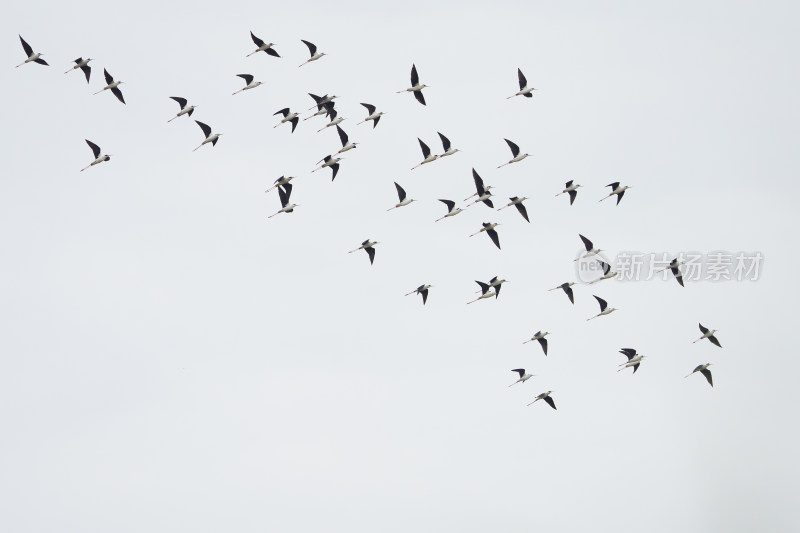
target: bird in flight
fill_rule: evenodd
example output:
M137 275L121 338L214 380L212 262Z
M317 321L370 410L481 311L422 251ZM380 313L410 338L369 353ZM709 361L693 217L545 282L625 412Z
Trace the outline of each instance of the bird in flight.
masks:
M611 191L609 195L601 199L600 202L614 195L617 195L617 200L616 204L619 204L624 194L627 189L632 188L629 186L620 186L620 182L614 182L607 185L607 187L611 187Z
M34 62L42 65L49 66L49 65L41 56L44 54L40 53L34 53L32 48L20 35L19 37L24 51L27 55L27 59L15 67L15 69L25 64L30 62Z
M559 289L563 290L569 299L572 304L574 304L574 296L572 286L576 284L573 282L566 282L562 284L549 290L550 291L554 291Z
M524 342L523 344L530 343L528 342L538 341L542 348L545 355L547 355L548 347L548 342L545 337L550 333L548 332L537 331L529 340Z
M196 106L187 106L188 102L185 98L172 96L174 97L169 97L179 104L180 110L175 116L167 121L170 122L184 115L191 116Z
M526 373L525 369L519 368L521 369L513 369L512 372L517 372L519 375L519 379L510 385L508 386L510 387L518 383L523 383L529 379L535 376L535 375L527 373Z
M427 284L423 284L418 287L414 290L404 295L407 296L413 294L420 294L422 297L423 305L425 305L427 300L428 294L428 290L434 286Z
M422 88L430 87L424 84L420 84L419 78L415 64L412 65L410 79L412 85L408 88L397 92L397 93L412 92L419 103L426 105L424 97L422 93Z
M713 387L713 381L711 371L707 369L712 363L702 364L697 366L692 372L685 377L687 378L695 373L699 372L704 375L709 384Z
M297 66L298 68L310 62L315 61L326 55L324 52L318 52L316 45L308 41L300 39L308 47L310 55L310 58L303 63Z
M124 104L126 103L120 90L118 86L124 82L120 81L115 81L113 77L110 75L106 69L104 69L104 75L107 85L100 90L95 93L95 95L100 93L106 90L110 90L114 94L118 100Z
M74 61L75 65L68 70L63 73L67 74L72 71L79 68L82 70L85 76L87 83L89 83L91 74L91 67L87 64L93 59L89 58L85 59L79 57Z
M692 342L695 343L701 341L699 340L708 339L712 343L721 348L721 345L717 338L714 335L717 330L710 330L706 328L701 324L699 324L699 328L703 335L698 339Z
M295 207L299 206L299 204L289 203L289 199L292 191L293 186L289 183L287 183L278 187L280 201L282 206L282 208L274 214L269 216L268 218L271 218L276 215L282 213L292 213Z
M548 391L538 395L535 400L527 405L529 406L538 401L543 400L551 406L555 410L557 409L555 405L554 401L550 395L554 391Z
M93 166L106 161L110 160L110 155L105 154L101 155L101 150L99 146L92 142L87 139L85 141L91 149L94 155L95 159L92 163L81 169L81 172Z
M201 129L206 137L202 143L196 148L192 151L195 151L204 145L210 142L214 147L222 133L213 133L210 127L206 124L196 120L195 121Z
M508 99L512 98L516 96L532 97L532 93L535 89L535 88L527 86L527 82L526 78L519 67L518 70L518 78L520 90L515 94L506 98Z
M265 52L269 55L280 58L281 57L273 47L275 43L266 43L262 40L254 35L251 30L250 34L253 41L258 48L245 57L249 57L261 51Z
M361 245L357 248L348 252L349 253L353 253L359 250L363 249L368 254L371 264L373 264L375 255L375 251L374 246L379 243L376 241L371 241L368 239L363 241Z

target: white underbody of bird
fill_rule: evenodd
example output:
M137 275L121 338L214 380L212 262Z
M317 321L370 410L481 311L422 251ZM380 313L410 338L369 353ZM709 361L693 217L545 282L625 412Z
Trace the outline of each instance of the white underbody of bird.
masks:
M519 379L510 385L508 386L510 387L519 383L523 383L529 379L536 376L535 375L528 373L523 369L513 369L512 372L517 372L519 375Z

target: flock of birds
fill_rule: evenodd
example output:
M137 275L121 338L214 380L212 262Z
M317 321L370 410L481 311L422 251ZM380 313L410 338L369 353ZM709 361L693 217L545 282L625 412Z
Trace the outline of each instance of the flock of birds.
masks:
M324 115L329 121L318 131L336 127L342 146L338 151L322 158L312 173L327 168L332 170L331 181L335 179L340 168L341 154L357 147L340 125L344 119L338 113L335 102L336 95L317 95L308 93L315 103L307 111L316 111L302 120ZM436 222L458 215L471 206L481 203L494 210L492 186L486 184L473 167L472 174L476 193L462 201L472 201L461 208L451 199L439 199L448 209ZM579 235L585 250L575 261L592 259L600 264L602 275L589 284L616 277L617 273L599 255L603 250L597 247L585 236ZM293 176L280 176L265 193L277 188L281 208L267 218L284 213L292 213L298 205L290 202ZM423 140L418 139L423 159L412 170L459 152L445 135L437 131L443 152L435 155ZM480 295L466 304L492 298L498 299L503 284L508 281L496 276L487 282L477 281ZM411 93L421 105L427 106L422 90L429 87L421 82L416 65L411 65L410 86L396 93ZM633 348L623 348L618 351L628 359L620 364L618 372L632 367L634 375L645 357ZM298 126L302 114L287 107L276 111L273 116L283 116L274 128L290 122L292 134ZM126 104L119 86L124 82L115 80L108 70L104 69L105 86L94 94L110 91L122 104ZM245 57L262 52L277 59L281 57L275 48L275 43L266 43L250 31L250 36L256 48ZM27 58L16 67L32 63L48 66L47 62L20 35L20 41ZM470 237L485 233L497 248L501 248L497 222L485 222ZM205 123L195 120L205 137L193 152L208 144L215 146L222 134L216 133ZM509 139L505 139L513 157L496 168L520 162L532 155L521 151L519 145ZM197 106L189 104L187 98L171 96L181 109L167 123L184 116L191 117ZM513 196L499 211L513 206L528 224L530 219L524 203L527 197ZM519 90L506 98L521 96L531 99L536 88L530 87L522 71L518 69ZM95 159L81 171L110 160L111 156L103 153L98 145L86 139ZM368 114L358 125L371 121L374 129L384 114L371 104L361 103ZM89 84L92 68L89 64L93 59L79 57L65 74L80 68ZM610 192L600 202L615 196L618 206L629 187L616 182L609 183ZM377 241L367 239L349 253L365 250L372 265L375 259ZM413 202L401 185L394 182L399 201L387 211L407 206ZM232 95L257 88L263 84L250 74L237 74L246 84ZM309 41L301 40L309 50L309 57L298 68L320 59L327 54L318 51L317 46ZM547 357L549 332L540 330L522 344L537 341ZM580 185L569 179L562 191L556 195L568 194L570 206L575 202ZM593 295L599 305L599 313L585 320L592 320L619 310L608 306L606 299ZM705 339L722 348L715 331L698 324L702 335L695 343ZM700 372L712 387L711 363L697 365L686 377ZM670 270L678 283L684 287L680 268L683 263L676 258L663 270ZM423 284L405 295L419 294L425 306L432 284ZM570 302L574 304L573 282L566 282L549 290L563 290ZM530 405L542 400L556 410L551 390L538 394ZM522 368L512 369L520 376L511 386L525 382L535 376Z

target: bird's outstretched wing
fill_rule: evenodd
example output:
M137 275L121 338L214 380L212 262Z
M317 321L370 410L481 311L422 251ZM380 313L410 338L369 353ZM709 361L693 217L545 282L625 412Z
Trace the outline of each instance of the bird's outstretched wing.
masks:
M411 75L410 73L411 86L413 87L419 84L419 77L416 68L415 64L412 64ZM28 54L31 55L31 53Z
M256 44L256 46L260 48L262 46L265 44L264 41L254 35L252 31L250 33L252 41Z
M360 105L364 106L367 110L369 115L375 114L376 106L366 103L361 103Z
M19 38L22 46L24 50L27 55L27 57L29 57L33 55L33 50L32 48L20 35Z
M424 158L428 158L430 155L430 149L422 140L418 138L418 141L420 145L423 155Z
M505 141L508 145L512 153L513 157L517 157L519 155L520 149L515 143L507 139L504 139Z
M176 97L172 96L174 97L169 97L179 104L180 108L180 109L184 109L188 103L187 99L180 97Z
M92 142L87 139L86 142L93 152L95 159L97 159L100 155L101 150L99 146Z
M599 303L601 312L605 310L607 307L607 301L595 295L594 296L598 302Z
M348 141L348 136L344 130L338 125L337 124L336 128L343 147L347 145Z
M400 203L404 201L406 197L406 193L404 189L396 182L394 182L398 195Z
M317 49L316 45L308 41L304 40L300 40L308 47L311 58L312 57L316 54Z
M120 89L117 87L111 88L111 92L115 95L118 100L124 104L126 103Z
M518 78L520 90L524 90L527 85L527 81L526 78L522 72L518 67Z
M201 129L205 135L206 139L210 136L212 131L210 127L206 124L196 120L195 121Z
M421 103L422 105L426 105L426 102L423 94L421 90L417 90L419 91L413 91L415 97L417 101Z
M526 208L521 201L520 203L515 204L515 207L527 222L530 222L527 212Z
M439 132L437 132L438 136L440 137L444 152L445 151L446 152L450 149L451 145L451 143L449 139L445 136Z
M501 249L498 233L494 229L490 229L485 232L489 235L489 236L494 244L496 245L498 249Z

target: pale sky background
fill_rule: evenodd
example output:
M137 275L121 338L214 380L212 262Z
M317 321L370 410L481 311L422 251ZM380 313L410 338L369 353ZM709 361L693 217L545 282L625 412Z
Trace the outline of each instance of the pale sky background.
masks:
M587 531L710 532L797 531L800 484L797 377L800 363L788 340L796 328L798 191L797 4L790 2L406 2L381 5L369 2L133 2L11 3L1 20L3 166L0 188L0 530L12 532L472 532ZM763 255L759 281L689 282L681 289L673 279L575 286L576 304L548 288L573 279L580 232L611 252L756 251ZM273 129L277 109L311 107L307 92L336 94L344 128L360 147L347 153L335 183L327 171L310 174L315 162L341 145L321 118ZM483 206L434 225L445 210L436 198L460 200L473 193L473 166L501 198L528 195L529 225L512 208L496 213ZM183 96L199 106L193 117L225 134L217 145L192 152L204 136L190 118L167 122L179 109L169 96ZM297 176L292 200L302 205L292 214L266 219L280 207L277 195L264 190L281 174ZM417 136L439 153L438 130L463 152L410 172L421 158ZM480 281L498 275L509 280L498 299L467 306ZM427 108L394 91L407 87L412 62L426 85ZM637 373L616 372L622 346L648 355ZM24 59L19 33L52 65L12 68ZM600 200L612 180L634 185L618 207ZM121 81L126 107L101 89L103 66ZM251 53L250 30L275 45L282 59ZM500 221L501 251L484 236L466 237L488 221ZM504 99L516 91L518 66L537 90L533 99ZM95 58L91 84L77 71L62 75L77 56ZM497 171L510 155L504 136L534 156ZM525 341L539 328L551 332L549 357ZM86 137L115 157L80 174L92 159ZM373 267L364 253L346 254L367 238L380 241ZM387 214L396 201L394 180L419 202ZM601 295L621 311L586 323L599 310L591 294ZM724 348L698 342L698 322L715 329ZM370 102L387 113L373 131L359 102ZM574 206L557 194L569 178L583 185ZM239 73L251 73L265 85L237 96ZM309 53L299 39L310 40L329 56L298 69ZM434 284L427 304L403 294L423 283ZM716 387L687 372L710 361ZM517 366L538 376L511 389ZM558 411L530 400L551 389Z

